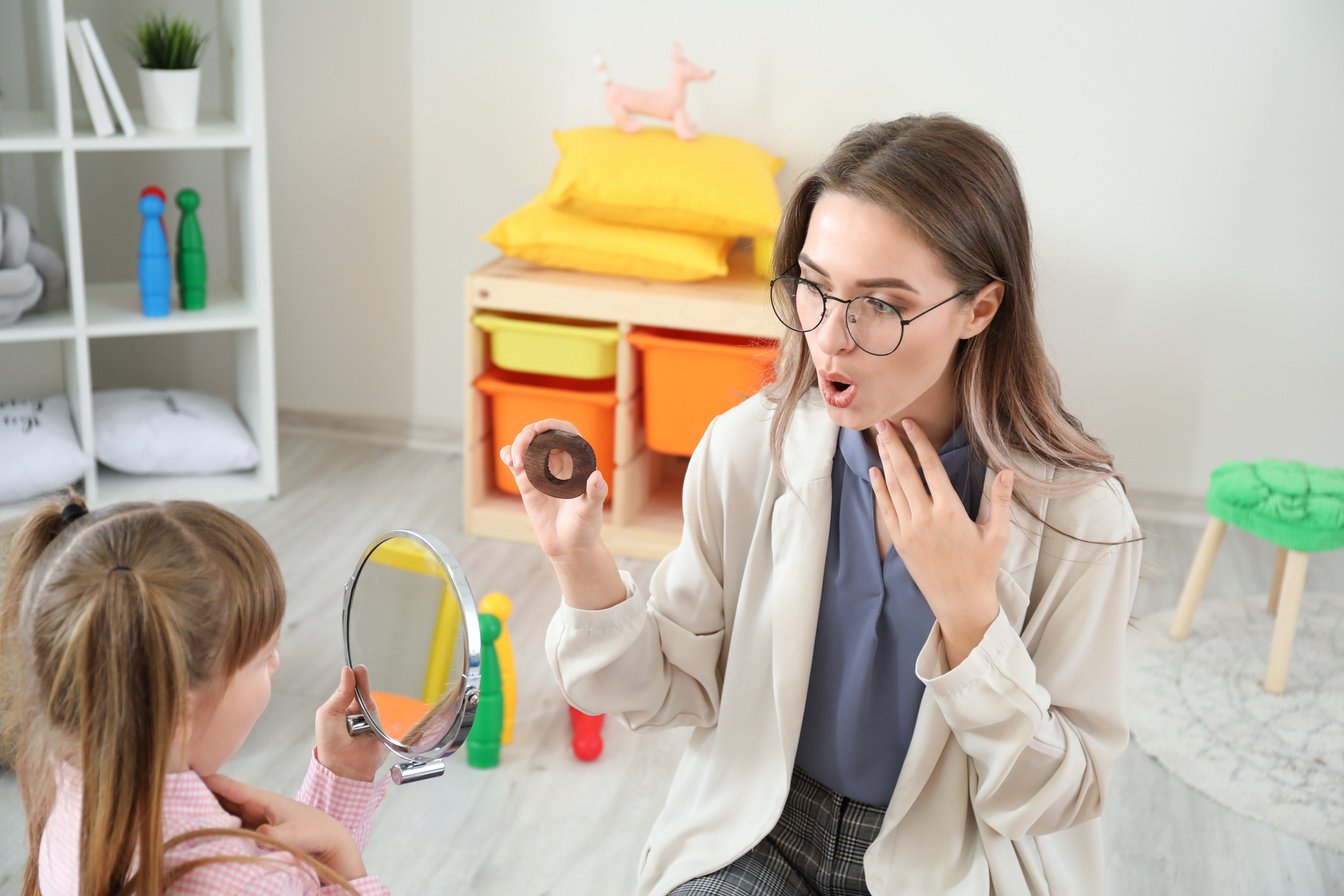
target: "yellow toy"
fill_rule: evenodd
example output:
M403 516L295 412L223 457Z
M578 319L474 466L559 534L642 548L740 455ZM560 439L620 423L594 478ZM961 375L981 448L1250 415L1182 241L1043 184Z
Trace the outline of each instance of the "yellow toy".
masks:
M501 633L494 643L499 664L504 702L504 717L501 741L502 746L511 743L515 718L516 700L516 678L513 652L507 624L511 611L511 601L504 593L494 592L485 596L480 603L480 612L494 616L501 621Z

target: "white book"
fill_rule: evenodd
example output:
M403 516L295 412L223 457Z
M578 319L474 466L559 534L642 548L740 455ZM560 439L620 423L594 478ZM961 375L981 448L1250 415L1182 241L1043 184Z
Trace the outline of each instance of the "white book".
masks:
M65 23L66 40L72 63L79 80L94 129L97 136L109 136L115 132L115 127L96 74L90 54L78 22L72 20Z
M137 132L126 103L113 74L110 64L90 19L84 18L79 21L87 46L122 130L128 136L134 136Z

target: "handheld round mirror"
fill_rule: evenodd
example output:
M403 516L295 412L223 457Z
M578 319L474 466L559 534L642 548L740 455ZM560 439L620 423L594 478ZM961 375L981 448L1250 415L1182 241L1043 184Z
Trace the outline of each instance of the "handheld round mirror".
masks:
M463 571L449 550L436 539L410 530L399 530L376 537L365 551L346 587L343 616L345 658L347 665L365 664L370 687L355 690L364 713L347 717L349 733L379 737L400 760L390 771L395 784L442 775L444 759L458 749L468 737L479 699L481 643L475 600Z

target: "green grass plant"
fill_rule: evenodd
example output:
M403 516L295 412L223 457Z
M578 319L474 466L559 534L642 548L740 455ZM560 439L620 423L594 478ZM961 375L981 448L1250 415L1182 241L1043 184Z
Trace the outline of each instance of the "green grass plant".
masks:
M193 69L198 67L201 53L209 35L193 23L179 16L169 17L166 12L159 12L148 16L137 24L128 44L140 67L150 69Z

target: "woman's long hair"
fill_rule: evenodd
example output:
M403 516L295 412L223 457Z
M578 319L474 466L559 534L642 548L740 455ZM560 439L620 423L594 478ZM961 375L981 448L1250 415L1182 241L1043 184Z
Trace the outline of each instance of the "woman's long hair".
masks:
M15 536L0 602L0 665L3 706L0 746L15 762L26 812L29 853L22 894L37 894L38 845L54 800L57 768L63 759L78 767L82 781L79 875L81 896L128 893L157 894L190 868L164 870L163 790L173 744L188 716L188 694L217 688L263 648L279 629L286 596L277 560L263 538L243 520L212 505L196 502L119 504L80 516L53 503L35 510ZM236 830L228 832L289 850L277 841ZM299 861L328 871L300 854Z
M1026 509L1022 495L1054 496L1075 493L1100 480L1115 476L1113 457L1063 406L1058 375L1045 354L1035 315L1030 226L1015 167L1005 148L985 130L949 115L915 116L864 126L846 136L816 170L801 181L784 208L773 257L774 274L795 273L815 203L824 192L834 192L873 203L893 213L919 236L970 301L980 289L996 280L1004 285L1001 305L987 328L957 347L955 386L966 434L975 456L990 469L1014 468L1016 501ZM818 382L803 333L786 331L776 359L776 381L766 394L777 404L771 428L771 453L780 467L784 437L799 402ZM1063 472L1050 481L1022 471L1014 460L1021 456Z

